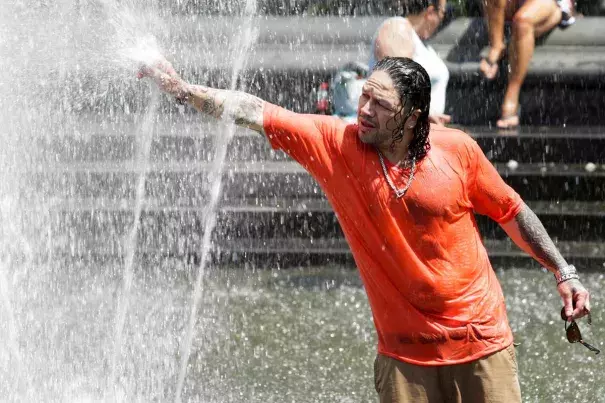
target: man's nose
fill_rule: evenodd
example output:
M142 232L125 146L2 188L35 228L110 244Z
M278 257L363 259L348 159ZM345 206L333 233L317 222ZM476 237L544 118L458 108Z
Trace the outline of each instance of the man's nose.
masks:
M373 116L374 109L371 100L368 100L368 101L364 103L360 109L360 113L363 115L369 116Z

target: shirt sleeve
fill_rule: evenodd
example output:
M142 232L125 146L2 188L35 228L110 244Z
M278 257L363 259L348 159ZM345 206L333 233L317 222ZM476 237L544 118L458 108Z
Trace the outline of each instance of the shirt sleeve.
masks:
M334 117L322 115L302 114L292 112L278 106L269 103L265 103L263 115L263 124L265 133L272 147L284 151L300 164L316 178L326 180L331 176L333 169L333 159L338 150L336 139L340 120Z
M523 202L519 194L508 185L504 181L494 166L487 158L475 140L471 140L470 150L469 155L471 159L470 164L471 169L469 189L469 196L474 209L477 213L488 216L495 221L501 224L509 221L515 217L521 210L523 206Z

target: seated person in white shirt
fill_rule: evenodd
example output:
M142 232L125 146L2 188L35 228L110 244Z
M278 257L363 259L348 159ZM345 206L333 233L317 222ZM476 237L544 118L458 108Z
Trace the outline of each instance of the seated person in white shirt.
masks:
M444 114L445 108L446 90L449 79L449 72L443 60L439 57L431 46L425 43L437 30L445 16L446 0L404 0L404 17L393 17L386 20L378 29L373 39L369 65L370 71L378 61L385 57L409 57L421 65L427 72L431 80L431 88L430 119L432 123L441 124L450 123L451 116Z

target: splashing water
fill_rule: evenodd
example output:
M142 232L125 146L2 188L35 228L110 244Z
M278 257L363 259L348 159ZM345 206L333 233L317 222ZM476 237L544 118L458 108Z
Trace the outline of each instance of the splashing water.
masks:
M214 162L209 173L210 197L206 210L199 264L192 301L187 330L182 349L182 359L177 384L175 402L180 403L183 386L187 371L187 367L191 350L198 308L203 292L203 283L207 264L212 245L211 236L216 224L216 214L218 202L221 194L222 177L227 149L229 143L235 132L236 125L228 124L225 130L216 131L216 138L217 148ZM247 56L258 35L255 23L256 0L245 0L245 12L246 18L239 36L232 44L232 52L235 56L231 78L231 90L235 90L237 86L237 80L240 73L245 67ZM229 110L224 110L225 115L230 115ZM227 103L227 108L231 107Z
M12 382L11 389L27 394L32 388L30 379L26 376L27 364L23 357L19 341L20 335L19 322L15 315L15 310L13 306L11 285L17 282L19 278L27 275L27 268L35 258L32 247L23 233L23 229L14 218L20 215L17 204L9 198L3 197L0 201L0 321L0 337L8 349L3 355L0 351L0 366L8 370L8 375ZM11 184L10 175L1 175L3 194L8 194L7 184ZM3 371L0 371L0 379ZM4 390L0 386L0 391Z
M114 346L109 365L110 369L106 389L106 399L116 402L118 391L116 381L121 367L124 328L134 276L134 262L136 251L142 211L145 200L145 187L154 128L154 123L159 110L160 93L151 85L151 99L137 131L137 152L134 162L134 169L138 174L135 190L135 200L133 208L133 223L125 239L125 253L121 292L118 299L115 318L114 337ZM123 4L118 4L114 1L103 0L101 2L106 12L109 22L115 31L114 39L111 43L117 57L115 63L125 68L134 67L133 64L151 64L158 60L162 57L157 41L153 35L149 34L140 19L135 18L133 12Z
M114 348L111 360L108 384L109 394L111 401L115 401L115 389L116 375L120 365L123 330L129 303L133 278L133 266L136 250L142 210L145 199L145 185L149 162L149 157L154 129L154 120L158 111L160 95L157 90L153 90L151 101L141 123L138 136L139 142L138 156L134 162L136 167L139 171L136 188L135 204L133 210L133 224L127 236L125 246L126 256L124 262L124 268L122 290L118 301L116 313L114 339Z
M4 310L4 314L8 318L4 322L4 324L7 328L5 332L8 333L5 337L6 343L8 346L8 356L0 358L0 362L6 362L7 367L11 366L16 368L16 377L13 381L12 390L19 390L22 388L19 384L20 380L28 378L23 377L23 360L20 353L18 343L17 344L18 336L16 326L16 322L13 309L11 305L10 296L8 288L8 280L6 274L7 268L3 265L0 269L0 297L1 301L0 308ZM13 359L16 365L11 365Z
M115 41L111 44L118 58L115 62L122 65L127 68L131 66L124 61L139 63L152 64L163 56L155 36L149 33L148 28L140 18L136 18L133 11L122 4L118 4L107 0L103 0L102 3L105 7L111 25L115 31ZM161 24L156 19L153 24Z

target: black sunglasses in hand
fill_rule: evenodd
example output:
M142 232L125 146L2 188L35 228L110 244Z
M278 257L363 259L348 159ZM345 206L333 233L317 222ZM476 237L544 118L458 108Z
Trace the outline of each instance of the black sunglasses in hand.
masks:
M579 328L577 324L573 319L570 322L566 316L563 308L561 311L561 317L565 322L565 328L567 340L571 343L580 343L590 350L596 354L600 354L600 350L593 346L582 340L582 336ZM587 317L589 325L592 323L590 313L588 313Z

